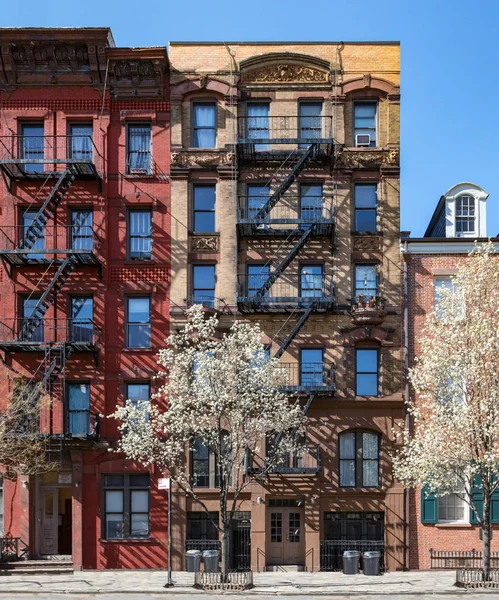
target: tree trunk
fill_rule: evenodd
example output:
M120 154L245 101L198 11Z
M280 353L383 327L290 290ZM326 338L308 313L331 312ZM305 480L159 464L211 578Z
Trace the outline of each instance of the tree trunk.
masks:
M482 566L484 578L484 581L488 581L490 577L490 551L491 537L490 514L490 496L488 493L484 493L484 503L482 529Z
M221 569L222 575L222 582L226 583L227 579L227 575L229 570L229 539L228 532L224 530L222 534L221 546L222 554L222 564Z

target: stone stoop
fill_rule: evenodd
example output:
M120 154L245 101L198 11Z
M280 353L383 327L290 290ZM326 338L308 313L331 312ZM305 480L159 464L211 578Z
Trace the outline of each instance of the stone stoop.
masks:
M74 574L74 566L72 560L62 560L51 557L47 557L47 559L35 560L23 560L0 563L0 576L15 575L19 575L64 574Z
M266 565L266 572L305 572L305 566L303 565Z

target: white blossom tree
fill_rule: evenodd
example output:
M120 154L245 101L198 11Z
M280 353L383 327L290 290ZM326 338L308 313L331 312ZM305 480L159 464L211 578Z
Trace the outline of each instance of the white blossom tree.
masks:
M167 340L167 346L159 352L159 364L166 382L159 391L151 405L127 403L112 415L120 421L121 439L117 450L145 465L155 464L170 473L170 478L209 514L208 508L199 494L187 461L188 450L196 443L210 449L214 456L220 505L220 520L213 523L221 537L223 577L228 573L228 540L229 528L240 503L241 492L257 477L262 477L282 462L286 454L300 449L301 408L280 391L278 361L267 357L259 326L237 321L226 334L217 335L218 320L214 315L206 319L202 307L197 305L189 310L187 323L183 331L171 335ZM263 460L263 468L256 473L245 469L245 458L248 452L262 455L265 436L279 437L279 442Z
M395 476L407 486L424 488L438 497L455 493L471 506L482 529L483 567L484 578L488 579L490 570L491 508L492 495L499 485L499 257L495 253L493 245L489 242L475 247L452 279L452 287L437 289L437 305L433 313L428 315L422 336L419 340L420 352L409 375L416 394L409 404L411 428L403 433L403 449L394 459Z

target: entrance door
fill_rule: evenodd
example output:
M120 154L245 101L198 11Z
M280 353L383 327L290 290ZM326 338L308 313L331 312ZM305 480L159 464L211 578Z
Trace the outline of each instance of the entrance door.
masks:
M41 554L58 555L58 488L41 488L42 511L41 536Z
M294 506L296 507L270 507L268 511L267 528L269 539L268 565L300 565L304 564L304 511L302 507Z

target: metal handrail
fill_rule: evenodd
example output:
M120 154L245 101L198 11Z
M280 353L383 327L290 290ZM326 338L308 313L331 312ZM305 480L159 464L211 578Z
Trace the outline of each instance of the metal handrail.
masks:
M94 251L95 241L97 238L94 227L85 225L60 225L50 224L43 227L43 236L39 237L33 248L27 249L21 248L22 243L27 230L27 226L21 225L0 227L0 251L16 251L21 254L50 254L55 251L69 250L78 253L90 253Z
M320 362L284 363L280 362L276 367L276 377L280 386L286 388L318 388L322 387L327 388L334 386L334 368L331 364Z
M285 143L290 140L309 144L322 141L333 142L333 123L332 116L326 116L275 115L271 116L238 116L238 143L245 143L261 144L270 143Z
M238 297L250 302L261 304L284 301L316 302L325 299L332 301L334 296L333 277L329 274L291 274L285 273L275 281L268 291L263 295L258 293L271 273L262 266L262 272L254 274L242 274L238 276Z
M297 195L285 195L280 200L270 211L266 216L259 216L261 209L268 200L268 197L251 195L238 196L238 210L237 214L238 222L244 222L261 224L272 223L300 223L309 224L321 222L330 222L333 218L333 198L325 196L309 196L305 197Z
M55 344L69 343L72 344L94 346L98 344L101 332L92 319L65 318L53 319L42 318L32 333L28 334L24 334L26 323L37 320L28 318L16 318L0 319L0 343L18 343L26 345Z

